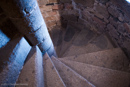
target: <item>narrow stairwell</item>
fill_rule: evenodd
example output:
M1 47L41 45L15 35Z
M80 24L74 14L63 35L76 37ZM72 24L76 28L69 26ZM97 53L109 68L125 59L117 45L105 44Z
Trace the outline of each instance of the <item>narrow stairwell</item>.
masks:
M122 50L112 42L111 41L105 33L100 35L99 35L94 32L90 30L78 30L71 31L65 30L61 31L60 29L60 32L52 32L52 39L54 43L55 48L59 57L59 58L52 57L51 59L53 62L59 74L66 86L67 87L129 87L130 85L130 72L129 63L128 59ZM62 33L62 39L60 36ZM46 87L50 87L52 86L48 86ZM60 35L59 36L59 37L56 36ZM67 41L66 39L67 36Z
M130 50L129 46L130 42L130 34L129 7L130 7L128 3L126 4L120 0L119 3L114 3L117 1L111 0L0 0L0 19L1 17L0 26L0 87L130 87L130 59L127 58L130 57Z
M52 57L50 58L47 53L43 56L43 60L41 52L38 47L33 47L28 56L23 67L16 84L16 87L129 87L130 85L130 73L129 62L126 56L122 50L114 45L110 41L105 34L99 35L94 32L90 30L74 30L73 32L68 30L56 30L58 31L52 33L52 39L54 43L55 48L59 57L59 58ZM18 84L25 84L20 86Z
M7 45L7 48L5 45L3 52L0 50L1 51L1 55L7 59L14 58L18 63L17 63L14 61L10 61L10 63L4 65L3 67L6 67L0 75L1 78L6 79L0 82L9 83L13 83L16 85L8 85L4 84L0 87L50 87L130 87L130 71L129 62L126 56L122 50L118 47L113 44L112 43L104 33L100 35L90 30L74 30L74 32L67 30L56 30L58 31L52 33L52 39L59 58L57 58L53 56L49 57L47 53L42 57L42 54L37 45L32 47L28 44L24 38L24 37L19 36L19 38L15 39L15 38L10 41ZM20 66L16 71L16 69L12 69L11 65ZM9 52L8 56L2 54L4 52ZM18 61L19 57L24 59L23 60L19 60ZM12 48L8 50L7 51L8 46ZM14 52L19 53L15 55L14 56ZM17 73L16 77L15 74L13 70ZM19 50L23 50L20 53ZM21 62L23 64L17 64ZM16 44L11 44L14 43ZM10 73L12 74L7 74ZM5 76L8 75L10 76Z

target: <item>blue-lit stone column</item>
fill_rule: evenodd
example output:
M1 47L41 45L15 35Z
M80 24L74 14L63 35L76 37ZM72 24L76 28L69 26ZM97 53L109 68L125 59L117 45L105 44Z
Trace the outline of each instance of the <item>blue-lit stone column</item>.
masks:
M38 45L38 46L43 53L43 55L46 51L49 55L49 56L56 55L55 52L53 44L49 34L45 23L39 8L38 4L36 0L0 0L0 5L6 14L17 28L24 36L25 34L25 36L33 46Z

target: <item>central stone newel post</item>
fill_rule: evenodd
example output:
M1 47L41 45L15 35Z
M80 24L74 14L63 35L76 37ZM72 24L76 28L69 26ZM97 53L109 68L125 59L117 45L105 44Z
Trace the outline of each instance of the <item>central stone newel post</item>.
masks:
M46 25L39 8L38 4L36 0L1 0L0 3L0 5L6 14L17 28L19 31L20 32L24 35L25 35L25 37L33 46L38 45L38 46L44 55L45 51L46 52L50 55L48 56L56 55L55 52L53 44L47 29Z

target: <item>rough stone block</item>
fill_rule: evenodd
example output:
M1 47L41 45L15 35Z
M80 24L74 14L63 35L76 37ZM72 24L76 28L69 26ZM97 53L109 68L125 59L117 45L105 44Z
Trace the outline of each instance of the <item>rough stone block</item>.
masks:
M109 32L110 36L111 36L117 39L118 37L119 39L119 35L116 29L110 24L107 26L107 29L109 29Z
M65 3L64 5L66 10L67 9L69 10L73 9L73 5L69 3Z
M57 3L61 0L49 0L49 3Z
M101 15L104 17L102 18L108 18L109 16L109 14L107 10L106 6L102 5L99 5L99 4L95 6L95 10Z
M51 46L53 44L51 40L50 36L46 37L43 41L44 42L41 42L38 46L42 52L44 54L47 50L48 52L48 50Z
M102 33L103 32L104 32L106 26L105 22L96 17L91 18L93 19L94 23L93 22L94 25L92 26L95 26L97 28L98 32Z
M118 24L118 23L114 18L110 17L109 19L110 23L111 24L117 28Z
M44 78L43 73L43 61L42 54L38 47L36 46L37 47L33 47L28 56L26 60L22 70L16 84L16 87L22 87L20 86L24 87L22 86L27 87L44 87L44 83L43 78ZM22 84L24 85L21 85Z
M26 36L29 40L33 46L34 46L40 43L49 36L48 31L46 27L46 25L42 25L38 31L37 29L37 31L26 35Z
M10 18L12 22L16 25L17 28L21 33L26 34L33 32L39 29L44 22L43 18L39 9L39 7L37 7L30 15L25 17L26 18Z
M111 0L96 0L100 3L105 4Z
M46 23L48 28L54 28L52 27L56 26L56 21L50 21L52 22L48 22Z
M130 18L125 14L124 15L124 20L125 22L129 22Z
M51 15L52 16L48 15L50 16L45 18L46 22L52 21L56 21L56 17Z
M130 25L128 23L124 23L124 26L127 32L130 33Z
M39 0L38 2L39 6L48 4L49 3L48 0Z
M41 7L40 5L40 10L45 12L50 11L52 11L52 6L50 6L42 5Z
M78 4L79 4L83 5L87 7L93 7L94 5L95 0L73 0Z
M78 20L78 16L72 15L63 15L62 18L63 16L64 20L68 20L77 22Z
M52 16L57 15L57 11L51 11L46 13L49 14L47 15Z
M21 70L23 66L25 60L31 48L31 47L26 40L22 37L19 37L17 36L9 42L4 48L0 49L0 56L1 54L0 61L1 59L0 64L0 86L7 87L14 87L14 83L15 84Z
M105 23L103 21L96 17L93 17L93 19L97 24L101 25L105 25Z
M31 28L31 31L35 31L40 28L40 27L44 22L42 15L40 11L39 7L36 7L36 8L33 12L26 16L26 21L27 23L29 28ZM28 24L28 23L29 23L30 24Z
M52 7L53 10L58 10L60 7L60 5L56 4L53 6Z
M16 4L20 7L17 7L22 11L20 12L24 12L23 13L26 17L26 14L30 14L36 9L37 5L38 7L37 0L19 0L15 2L17 3Z
M117 7L111 6L109 7L108 8L108 12L115 17L118 18L119 14L120 14L116 8Z
M118 25L117 31L121 33L122 34L126 32L126 29L125 29L123 24L121 23L119 24Z
M104 18L104 16L97 12L95 12L94 15L99 18L102 19Z
M82 18L87 21L91 23L92 22L92 18L90 18L94 16L90 14L87 10L84 10L80 13L82 13Z
M61 16L64 15L72 15L79 16L79 12L76 10L63 10L59 11L59 12Z

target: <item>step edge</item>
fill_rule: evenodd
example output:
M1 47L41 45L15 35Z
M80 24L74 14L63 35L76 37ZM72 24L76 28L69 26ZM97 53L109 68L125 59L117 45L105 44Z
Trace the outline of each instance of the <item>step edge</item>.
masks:
M112 69L103 67L98 66L89 64L84 63L75 61L72 62L75 62L83 64L94 67L96 67L108 70L115 72L113 71L124 73L130 74L129 72L128 72L117 70ZM59 60L62 61L71 61L73 60L61 59Z
M61 81L63 83L64 87L66 87L66 86L60 75L55 66L51 59L46 52L45 56L46 54L48 58L51 62L54 67L54 68L56 72L56 73Z
M87 83L93 87L97 87L94 85L82 76L75 71L71 68L65 64L61 61L55 58L56 57L51 57L56 60L57 60L62 64L64 64L62 65L70 69L73 73L79 77L81 78L79 79L82 79L86 81Z

